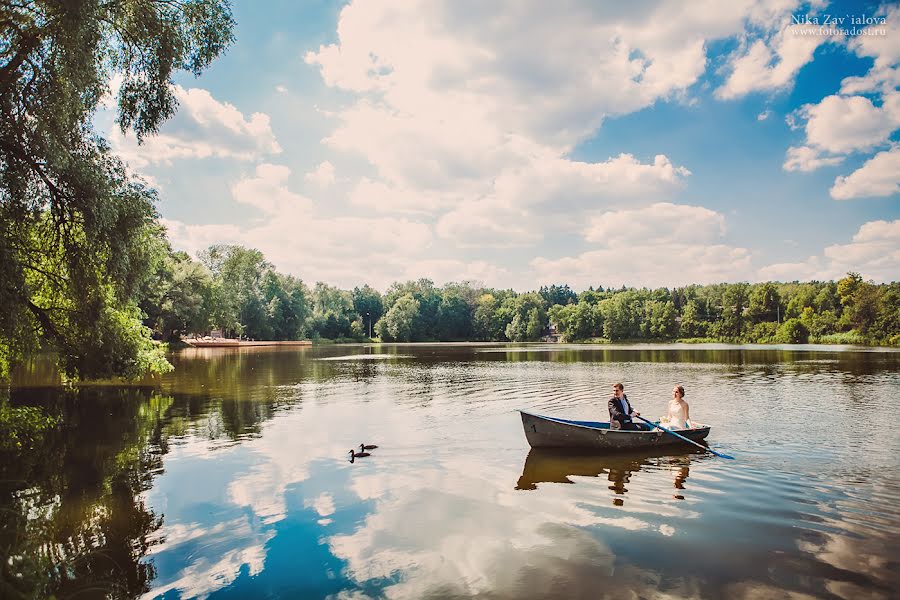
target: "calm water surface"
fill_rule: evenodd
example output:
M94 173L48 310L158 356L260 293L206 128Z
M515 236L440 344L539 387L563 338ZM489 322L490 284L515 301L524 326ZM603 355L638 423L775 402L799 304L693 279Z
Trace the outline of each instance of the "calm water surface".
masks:
M846 348L690 346L590 346L390 345L320 347L305 349L210 349L182 351L174 356L175 373L137 385L101 385L62 389L53 370L37 362L16 375L13 403L41 405L64 420L39 448L3 465L0 513L5 593L37 585L62 597L271 598L895 598L900 574L900 436L895 429L900 401L900 352ZM711 424L710 445L738 458L730 461L683 450L671 454L565 455L529 450L515 408L571 418L605 419L608 390L614 381L624 381L630 400L646 417L663 415L673 383L684 383L693 419ZM348 450L362 442L379 445L370 457L348 462Z

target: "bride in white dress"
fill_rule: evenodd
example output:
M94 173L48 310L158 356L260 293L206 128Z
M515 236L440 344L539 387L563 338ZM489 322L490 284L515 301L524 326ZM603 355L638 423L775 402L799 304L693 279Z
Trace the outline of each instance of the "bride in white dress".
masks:
M684 389L682 385L676 385L672 390L673 397L668 406L668 415L665 421L665 426L671 429L683 429L692 428L689 412L689 405L684 399Z

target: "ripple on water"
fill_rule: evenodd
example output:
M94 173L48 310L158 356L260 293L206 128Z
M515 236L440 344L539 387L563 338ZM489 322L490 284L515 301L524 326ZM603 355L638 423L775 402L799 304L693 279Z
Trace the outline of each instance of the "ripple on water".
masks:
M320 361L356 361L379 360L404 359L411 359L416 357L408 354L351 354L353 355L348 355L328 357L321 357L314 360Z

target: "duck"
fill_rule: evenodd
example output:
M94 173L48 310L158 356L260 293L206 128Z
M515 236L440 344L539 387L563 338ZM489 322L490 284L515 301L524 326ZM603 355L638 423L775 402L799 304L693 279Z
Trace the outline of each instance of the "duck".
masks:
M371 454L367 452L356 452L353 448L348 452L350 455L350 462L353 463L355 458L369 457Z
M371 444L365 444L361 443L360 446L360 451L376 449L379 447L377 445Z

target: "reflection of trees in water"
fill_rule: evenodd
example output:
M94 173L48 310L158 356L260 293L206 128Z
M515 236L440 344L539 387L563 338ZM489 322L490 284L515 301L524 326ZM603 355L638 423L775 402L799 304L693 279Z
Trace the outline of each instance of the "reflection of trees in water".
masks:
M147 382L154 386L90 385L71 387L34 387L55 374L37 361L17 380L27 385L11 391L12 404L39 405L48 415L59 417L60 427L47 431L34 449L0 455L0 597L16 598L86 596L136 597L148 591L155 572L152 563L143 560L163 519L147 507L140 496L151 487L154 474L160 472L170 438L191 435L209 439L235 439L259 433L263 422L272 418L280 407L301 402L301 386L284 385L307 381L322 381L335 376L332 364L298 360L297 354L284 353L263 358L234 353L215 360L185 361L176 380Z
M146 592L154 573L152 564L141 561L149 547L149 535L160 527L162 519L147 508L139 495L150 488L153 473L158 472L165 447L161 426L163 414L173 400L140 388L89 388L80 391L44 388L12 393L14 403L24 396L31 402L38 400L49 414L61 417L61 426L46 432L42 441L31 451L11 453L0 460L0 558L3 570L0 597L98 596L131 597Z

